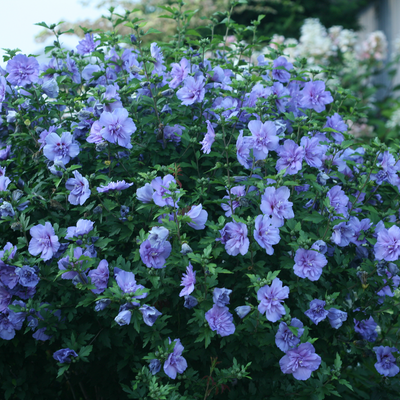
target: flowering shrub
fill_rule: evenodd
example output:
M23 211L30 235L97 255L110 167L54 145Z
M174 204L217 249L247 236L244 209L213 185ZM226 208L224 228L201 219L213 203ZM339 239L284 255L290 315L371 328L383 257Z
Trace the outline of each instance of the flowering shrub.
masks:
M249 395L256 399L308 398L370 398L371 393L393 396L399 392L396 359L398 336L398 259L400 255L399 205L400 171L398 144L389 148L377 139L361 146L347 133L345 121L360 115L354 100L345 90L331 91L328 82L310 79L302 61L288 62L278 50L270 49L273 62L255 67L241 58L250 58L256 42L257 21L253 22L254 44L231 51L218 45L227 39L214 36L194 41L197 32L178 29L177 39L169 44L152 43L149 49L142 48L143 21L110 13L114 25L124 23L134 31L130 38L87 32L74 53L62 49L55 25L48 27L57 36L54 45L45 50L53 56L46 65L10 50L0 82L1 124L1 195L0 310L1 386L6 399L61 398L241 399ZM242 28L228 21L226 26L239 34ZM216 56L206 59L204 55L209 51ZM176 10L165 7L174 16Z

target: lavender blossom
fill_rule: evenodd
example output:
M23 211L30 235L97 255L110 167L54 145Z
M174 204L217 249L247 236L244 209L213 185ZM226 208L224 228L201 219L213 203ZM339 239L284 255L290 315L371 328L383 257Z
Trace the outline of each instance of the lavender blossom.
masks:
M292 349L296 347L300 342L300 338L304 332L303 325L301 321L296 318L292 318L290 325L290 327L297 328L297 333L295 334L290 330L288 326L285 322L281 322L279 326L278 330L275 336L275 342L278 348L282 351L286 353L287 351Z
M233 315L229 311L229 309L225 306L219 306L215 303L210 310L205 313L205 317L212 331L216 331L221 337L229 336L235 332L235 326L233 322Z
M232 290L224 288L214 288L213 293L213 303L220 307L226 306L230 301L229 296L232 292Z
M150 183L146 183L145 186L142 187L137 189L136 191L136 195L139 201L146 204L146 203L150 203L153 199L154 190L151 184Z
M300 143L304 150L304 156L305 160L309 166L317 168L322 168L322 161L325 155L327 149L326 146L320 145L320 140L316 137L310 138L303 136Z
M173 78L169 83L169 87L173 89L177 88L187 77L190 71L190 63L186 58L182 58L179 64L177 63L172 63L171 66L172 68L171 73L171 77Z
M114 319L115 322L120 326L122 326L129 325L131 320L132 314L132 313L128 308L127 310L123 310L118 313L118 314Z
M394 261L398 260L400 253L400 228L394 224L391 228L387 229L383 229L378 233L376 245L375 243L374 248L375 257L377 260Z
M222 230L220 230L221 238L216 240L221 242L225 247L226 252L230 255L237 256L239 253L243 255L247 254L249 247L250 242L247 236L247 227L244 223L228 222Z
M107 185L106 186L102 185L96 189L100 193L107 193L110 191L119 191L124 190L128 188L134 184L132 183L126 183L125 180L121 180L123 181L111 182Z
M172 249L171 245L168 241L164 241L161 245L153 247L149 240L145 240L140 246L139 251L142 262L149 268L153 268L160 269L166 267L166 260L170 254Z
M43 260L46 261L52 258L54 253L56 253L60 246L58 239L50 222L46 222L45 225L37 225L31 228L30 231L32 238L29 244L28 250L30 254L36 256L40 254Z
M130 295L134 299L142 299L147 297L148 293L144 293L135 295L135 292L146 289L143 285L137 284L134 273L122 270L118 268L114 268L114 273L116 277L116 281L121 290L125 293ZM136 306L140 304L133 300L132 305Z
M194 290L194 286L196 282L196 271L193 271L193 267L191 263L189 261L189 265L186 269L186 275L184 272L183 274L180 286L184 287L179 294L180 297L186 296L191 294Z
M366 319L361 321L357 321L356 319L353 320L355 325L355 331L361 335L362 339L366 340L370 342L374 342L377 339L378 335L376 329L378 325L377 324L372 317L371 315L368 320Z
M266 313L266 317L268 321L274 322L278 321L282 316L286 314L285 309L281 303L289 296L289 287L285 286L282 286L282 282L279 278L275 278L272 282L271 286L266 285L260 288L257 293L257 298L260 302L258 309L261 314Z
M298 380L306 380L310 377L312 372L318 369L321 363L321 357L315 353L315 349L311 343L307 342L301 344L296 348L292 350L288 350L285 356L282 357L279 362L282 372L286 374L293 374L293 377Z
M25 287L35 287L38 283L40 279L37 275L35 269L27 265L25 265L21 268L17 268L15 269L15 273L19 278L19 284L20 284Z
M237 158L239 163L246 168L249 169L251 168L252 160L250 157L250 149L253 148L253 137L243 137L243 130L241 130L238 138L236 143L237 153Z
M54 132L50 132L46 137L46 144L43 149L43 154L51 161L60 162L64 165L68 163L70 159L76 157L79 153L79 144L75 142L71 133L67 132L62 133L61 137Z
M289 62L288 62L286 58L282 56L279 57L273 61L273 65L274 69L272 71L272 75L273 79L275 79L283 83L289 82L291 75L291 74L287 71L293 69L293 65ZM275 68L280 67L280 70Z
M279 138L276 134L276 126L272 121L268 121L264 123L258 120L253 120L249 122L248 127L252 134L252 139L253 153L256 160L262 160L266 158L270 150L276 150L279 145Z
M272 220L269 216L265 215L258 215L255 220L255 229L253 233L255 239L260 246L265 249L268 255L272 255L274 252L272 245L279 244L280 240L279 228L272 225Z
M348 211L347 206L349 199L341 188L341 187L337 185L333 187L327 192L327 197L329 198L330 204L334 209L335 214L341 214L345 217L349 216L348 215Z
M71 191L68 197L69 202L74 205L83 205L88 198L90 197L91 193L88 180L81 175L78 171L73 170L74 178L69 178L66 182L66 189Z
M196 206L192 206L191 208L185 215L190 217L192 221L188 223L189 226L196 230L201 230L205 228L205 224L207 220L208 216L208 215L207 211L203 210L202 205L200 204Z
M160 312L154 307L145 304L139 308L140 312L142 313L145 324L149 326L153 326L158 317L162 315L162 313Z
M182 353L184 349L179 339L174 340L176 343L172 354L171 352L164 364L163 368L165 373L172 379L176 378L177 373L181 374L185 371L187 367L187 363L184 357L182 357Z
M60 363L71 363L71 357L78 357L78 355L75 351L68 348L63 348L65 349L61 349L53 353L53 358Z
M38 62L35 57L28 57L22 54L16 54L7 64L6 69L9 74L6 79L11 84L17 86L21 86L25 87L33 83L38 82L38 78L40 71L40 67Z
M97 268L93 270L90 271L88 275L91 279L91 283L95 285L97 289L92 289L92 293L99 294L104 292L104 291L107 287L109 277L109 273L108 262L104 259L99 262L99 263Z
M188 309L191 309L195 307L198 303L197 299L194 297L190 295L186 295L185 297L184 295L184 307Z
M330 92L325 90L325 83L322 81L311 81L306 83L301 93L302 97L300 103L300 107L308 109L313 109L319 113L325 110L325 105L333 102L333 98Z
M157 177L151 182L151 185L154 190L152 197L155 204L161 207L169 206L177 208L177 205L171 197L163 198L166 194L172 194L168 189L171 182L176 183L176 181L172 175L169 174L164 177L165 178Z
M93 230L94 222L90 220L80 219L77 222L76 227L68 227L67 229L67 233L65 237L65 239L70 239L74 237L76 237L77 238L87 234Z
M311 321L317 325L328 316L328 312L324 308L326 304L326 302L322 300L316 299L315 299L310 302L310 309L305 312L305 313L311 320Z
M312 250L306 250L300 247L296 252L294 260L295 261L294 270L294 274L302 278L307 278L312 281L315 281L319 279L322 273L322 269L326 266L328 262L325 256L316 251Z
M209 154L211 151L211 147L215 140L215 134L214 129L212 125L209 120L206 121L207 125L207 132L205 135L204 139L199 143L202 144L202 150L204 154Z
M294 203L287 201L290 195L290 191L285 185L277 189L274 187L267 187L264 193L261 198L261 203L260 208L263 213L271 217L271 225L277 227L281 227L284 223L284 219L289 219L294 218L294 213L292 207Z
M239 317L239 318L243 319L246 315L248 315L251 310L251 306L239 306L235 308L235 311Z
M90 54L92 52L96 49L96 47L100 45L100 40L97 40L95 43L93 39L93 34L86 33L84 39L78 42L80 43L76 46L76 48L77 52L82 55Z
M303 147L299 146L292 140L285 140L283 146L278 146L277 153L280 157L276 164L276 169L278 172L286 168L285 176L289 174L289 175L293 175L300 171L302 167L302 163L305 153Z
M342 118L339 114L335 112L333 116L329 117L327 117L327 121L324 127L325 128L330 128L335 130L339 132L331 132L331 134L334 140L338 143L342 143L344 139L344 137L342 133L347 131L348 129L348 125L344 122Z
M101 131L102 137L106 140L111 143L117 143L121 146L131 150L132 146L130 142L132 133L136 132L136 126L132 119L129 116L128 111L124 108L116 108L112 113L105 111L102 113L99 122L104 127Z
M342 326L343 322L347 320L347 313L343 311L339 310L335 308L332 308L328 310L328 316L329 322L332 327L332 328L337 329Z
M375 363L375 367L378 373L384 376L388 377L392 377L398 374L400 369L396 364L396 359L393 355L392 352L398 353L398 349L387 346L380 346L372 348L375 352L377 357L377 363Z
M178 99L182 101L182 105L186 105L186 106L194 104L194 103L203 101L205 94L205 79L203 75L199 75L195 77L188 76L184 81L184 87L178 90L176 94Z
M149 364L149 369L152 375L154 375L158 373L160 371L161 367L161 362L157 359L152 359Z

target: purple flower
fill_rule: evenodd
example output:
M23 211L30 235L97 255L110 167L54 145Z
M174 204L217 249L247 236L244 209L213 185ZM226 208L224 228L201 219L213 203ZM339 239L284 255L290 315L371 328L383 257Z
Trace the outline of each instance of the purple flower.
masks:
M285 185L277 189L274 187L267 187L264 193L261 198L261 203L260 208L263 213L271 217L273 226L280 227L284 225L284 219L289 219L294 218L294 213L292 207L294 203L287 201L290 195L290 191Z
M85 283L86 277L85 272L81 271L79 267L82 265L82 260L74 263L75 262L70 261L70 257L68 254L66 257L59 259L58 264L59 270L67 270L68 272L63 273L61 276L62 279L69 279L73 280L76 278L78 282ZM77 260L82 256L90 257L89 251L85 251L80 247L75 247L73 253L73 257Z
M158 246L153 247L149 240L145 240L140 246L139 252L141 257L142 262L149 268L154 268L158 269L166 267L166 260L169 256L172 249L171 245L168 241L164 241L163 243Z
M176 343L172 354L171 352L168 357L163 366L164 371L171 379L175 379L177 374L178 373L182 374L186 370L187 366L186 360L182 357L182 353L184 349L179 339L174 340Z
M204 139L199 143L202 144L202 150L204 154L209 154L211 151L211 147L215 140L215 134L214 129L212 125L209 120L206 121L207 125L207 132L205 135Z
M341 132L346 132L348 128L347 124L345 123L344 122L342 118L338 113L333 113L335 114L331 117L327 117L327 121L324 127L325 128L330 128L335 130L339 132L331 132L331 134L334 140L338 143L342 143L344 139L344 137Z
M205 80L203 75L198 75L197 77L193 77L189 76L184 81L184 87L178 90L176 94L178 99L182 101L182 105L186 105L186 106L194 104L194 103L203 101L205 94L205 87L204 89L205 84L204 80Z
M362 339L366 340L370 342L373 342L377 339L378 335L376 329L378 325L377 324L371 316L368 320L356 321L358 320L353 319L355 326L355 331L361 335Z
M163 131L165 140L169 142L178 143L181 141L182 134L185 129L183 126L176 124L173 126L165 126Z
M126 183L125 180L121 180L123 181L111 182L107 185L106 186L102 185L96 189L100 193L106 193L110 191L120 191L128 188L134 184L132 183Z
M266 313L266 319L272 322L275 322L281 318L286 312L282 304L284 299L288 298L289 294L289 287L285 286L282 286L282 282L279 278L275 278L270 286L266 285L259 289L257 293L257 298L260 302L258 309L261 314Z
M243 137L243 130L241 130L238 138L236 143L237 153L237 158L239 163L246 168L249 169L251 168L252 160L250 156L250 149L253 148L253 137Z
M79 41L79 43L76 47L77 52L82 55L89 54L95 50L97 46L99 46L101 42L99 39L95 43L93 39L93 34L86 33L85 35L85 39Z
M22 286L27 287L35 287L38 283L40 279L39 278L36 274L36 273L35 269L29 266L25 265L21 268L16 268L15 271L16 274L19 278L19 282Z
M77 170L73 170L74 178L69 178L66 182L66 189L71 191L68 197L69 202L74 205L83 205L88 198L90 197L91 193L88 180L81 175Z
M375 257L377 260L394 261L398 260L400 253L400 228L394 224L391 228L387 229L383 229L378 233L376 245L375 243L374 248Z
M128 308L127 310L123 310L119 312L119 313L114 319L115 322L120 326L129 325L131 320L132 313Z
M228 204L222 203L221 206L225 212L225 216L230 217L236 208L240 206L239 197L244 197L246 194L246 187L243 185L239 186L236 186L232 188L228 191L228 196L224 196L223 199L227 199L228 200Z
M202 209L202 205L201 204L196 206L192 206L191 208L185 215L190 217L192 221L188 223L189 226L196 230L201 230L205 228L205 224L207 220L208 216L208 212Z
M5 99L6 91L7 86L5 78L2 76L0 76L0 113L2 109L2 104Z
M182 58L179 64L175 63L170 64L172 68L171 73L171 77L173 78L169 83L169 87L174 89L178 87L185 79L188 75L190 71L190 63L186 58Z
M272 220L269 216L265 215L258 215L255 220L255 229L253 233L255 239L260 246L265 249L268 255L272 255L274 252L272 245L278 244L280 240L280 233L278 228L272 225Z
M99 262L99 263L97 268L93 270L90 271L88 275L91 279L91 283L95 285L97 289L92 289L92 293L98 294L102 293L107 287L109 277L109 273L108 262L104 259Z
M96 301L94 310L97 312L101 311L108 307L108 306L111 302L111 300L107 299L101 299Z
M304 332L303 325L301 321L296 318L292 318L290 325L290 327L297 328L297 334L295 334L290 330L288 326L285 322L281 322L279 326L278 330L275 336L275 342L278 348L282 351L286 353L287 351L292 349L296 347L300 342L300 338Z
M214 288L213 293L213 303L220 307L226 306L230 301L229 296L232 292L232 290L224 288Z
M90 220L79 219L77 222L76 227L68 227L67 230L67 234L64 239L70 239L74 237L79 237L87 234L93 230L93 228L94 222Z
M384 376L392 377L398 374L400 368L396 364L396 359L391 352L399 352L396 348L385 346L373 347L374 352L375 351L377 358L377 363L375 363L375 367L378 373Z
M0 314L0 338L4 340L9 340L13 339L15 335L15 331L21 329L26 316L26 312L15 312L6 307ZM25 308L25 303L21 301L16 300L11 304L20 306Z
M153 199L153 197L154 189L153 189L151 184L150 183L146 183L145 186L142 187L137 189L136 191L137 199L143 203L150 203Z
M220 230L221 238L215 240L220 240L223 245L224 243L226 252L230 255L237 256L240 252L241 256L247 254L249 247L250 242L247 236L247 227L244 223L228 222L222 230Z
M189 261L189 265L186 269L186 275L184 272L183 274L180 286L184 287L181 291L179 295L180 297L189 295L190 294L194 291L194 286L196 282L196 271L193 271L193 267Z
M305 313L316 325L327 317L328 313L324 308L326 304L326 302L322 300L316 299L315 299L310 302L310 309L305 312Z
M321 357L315 353L315 349L311 343L307 342L301 344L296 348L292 350L288 350L285 356L282 357L279 362L282 372L286 374L293 374L293 377L298 380L306 380L310 377L312 372L318 369L321 363Z
M7 177L3 175L4 176L0 176L0 191L6 191L8 186L11 182L11 180Z
M164 61L163 55L160 49L156 43L154 42L155 43L151 43L150 49L151 55L155 60L154 67L152 74L156 73L160 75L164 75L163 74L166 69L167 68L163 65Z
M11 303L12 295L1 283L0 286L0 313L7 309L8 305Z
M145 304L139 308L143 316L143 319L146 325L151 326L154 324L158 317L162 315L162 313L160 312L154 307Z
M146 289L143 285L136 283L135 276L132 272L128 272L118 268L114 268L114 273L116 277L116 281L118 285L123 292L128 294L135 299L142 299L147 297L148 293L144 293L135 295L135 291ZM135 306L139 305L139 302L132 301L132 304Z
M7 64L6 69L9 74L6 79L13 85L18 86L22 86L26 87L32 83L38 82L38 78L40 70L39 64L35 57L28 57L22 54L16 54Z
M286 168L285 176L288 174L293 175L300 171L302 167L302 163L305 153L303 147L299 146L292 140L285 140L283 146L278 146L277 152L280 158L278 160L276 164L276 169L278 172Z
M161 367L161 362L157 359L152 359L149 364L149 369L152 375L154 375L158 373L160 371Z
M43 149L43 154L50 160L56 162L60 162L64 165L68 163L70 159L76 157L79 153L79 147L78 143L74 141L73 136L68 132L63 132L61 137L54 132L50 132L46 137L46 144Z
M76 357L78 357L78 355L75 351L68 348L64 348L59 350L54 353L53 354L53 358L60 363L71 363L71 356Z
M327 260L325 256L314 250L306 250L300 247L296 252L294 260L295 261L294 270L294 274L302 278L307 278L312 281L315 281L319 279L322 273L322 269L327 265Z
M184 307L188 309L190 309L194 307L198 304L198 302L196 298L190 295L186 295L185 297L184 295Z
M176 183L176 181L172 175L169 174L164 177L165 178L157 177L150 183L152 187L155 191L152 196L154 203L159 206L162 207L166 206L177 207L177 205L171 197L163 198L166 194L172 194L168 189L171 182Z
M351 225L349 225L345 222L341 222L333 227L333 231L331 239L334 243L341 247L344 247L349 245L351 241L354 236L354 230Z
M343 322L347 320L347 313L343 311L339 310L335 308L332 308L328 310L328 316L329 322L332 327L332 328L337 329L342 326Z
M314 109L317 113L321 112L325 110L325 105L333 102L332 94L328 91L325 91L325 83L322 81L311 81L306 83L301 93L302 97L300 103L300 107L310 109Z
M40 133L40 138L38 139L38 143L42 144L41 145L39 149L39 150L43 148L46 144L46 138L50 133L57 132L55 131L61 127L59 126L50 126L48 130L45 130Z
M233 322L233 315L229 311L229 309L225 306L219 306L215 303L210 310L205 313L205 317L212 331L216 331L221 337L228 336L235 332L235 326Z
M273 65L274 69L272 71L272 75L273 79L275 79L283 83L289 82L291 74L285 70L289 70L293 69L293 65L289 62L288 62L286 58L282 56L281 56L279 57L273 61ZM281 67L280 69L276 69L277 67Z
M316 137L310 138L303 136L300 143L304 150L304 156L305 160L309 166L317 168L322 168L322 161L325 155L327 147L319 144L320 140Z
M30 241L28 250L31 255L37 256L40 252L42 260L46 261L52 258L54 253L56 253L60 246L60 244L53 228L50 222L46 222L45 225L36 225L30 229L30 234L32 237L31 241Z
M341 188L341 187L337 185L333 187L327 192L327 197L328 197L330 201L330 205L334 208L334 212L337 214L341 214L345 217L349 216L348 215L348 211L347 206L349 199Z
M133 148L130 142L132 132L133 134L136 130L136 126L132 119L129 116L128 111L124 108L116 108L112 113L104 111L101 115L99 120L100 124L104 127L101 131L102 137L106 140L111 143L117 143L121 146L129 149Z
M0 281L6 286L10 289L13 289L19 282L19 277L16 272L17 268L13 266L9 265L7 265L2 262L2 265L0 265Z
M272 121L268 121L264 123L258 120L253 120L249 122L248 127L252 134L253 153L256 160L262 160L266 158L270 150L276 150L279 145L279 138L276 134L276 129L275 125Z
M99 144L104 143L104 139L103 139L101 131L103 127L99 121L95 121L92 125L90 130L89 135L86 139L87 143L92 143Z
M239 306L235 308L235 311L239 317L239 318L243 319L251 310L251 306Z

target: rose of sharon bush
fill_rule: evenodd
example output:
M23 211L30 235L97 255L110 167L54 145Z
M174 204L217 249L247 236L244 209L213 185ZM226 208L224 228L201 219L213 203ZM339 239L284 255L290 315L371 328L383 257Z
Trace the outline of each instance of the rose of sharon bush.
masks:
M221 23L228 32L222 41L213 27L204 39L190 27L191 12L173 5L162 10L180 25L171 43L144 42L158 33L133 13L109 15L110 33L123 26L132 30L131 35L84 31L85 37L72 52L62 48L63 32L42 22L58 38L46 49L49 59L43 62L8 49L0 75L0 349L1 392L10 398L54 398L183 399L242 398L269 399L321 398L338 395L345 399L368 398L378 390L384 398L397 398L400 390L394 358L398 340L399 232L399 154L396 142L354 141L348 130L367 113L364 99L360 100L326 69L320 79L303 61L288 58L290 51L277 43L255 61L259 43L256 23L248 29L235 23L229 11ZM254 31L254 46L242 46L243 32ZM326 41L324 33L302 32L302 45L307 35Z

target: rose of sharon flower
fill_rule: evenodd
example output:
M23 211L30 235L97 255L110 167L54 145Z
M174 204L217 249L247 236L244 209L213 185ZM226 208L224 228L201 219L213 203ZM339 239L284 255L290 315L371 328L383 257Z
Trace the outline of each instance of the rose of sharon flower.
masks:
M285 176L288 174L293 175L300 171L302 167L302 163L305 153L303 146L298 146L293 140L289 140L285 140L284 144L277 148L277 153L280 157L276 164L276 169L278 172L286 168Z
M276 126L272 121L268 121L264 123L260 121L256 120L249 121L248 127L252 135L252 139L253 153L256 160L262 160L266 158L270 150L276 150L279 145L279 138L276 134Z
M92 289L92 293L98 294L102 293L107 287L109 277L109 273L108 262L104 259L99 262L99 266L95 269L90 271L88 275L91 279L92 284L96 285L96 289Z
M295 261L294 270L294 274L302 278L307 278L312 281L315 281L319 279L322 273L322 269L326 266L328 261L324 255L316 251L312 250L306 250L300 247L296 252L294 260Z
M186 269L186 275L185 273L183 274L180 286L184 286L179 295L181 297L188 295L190 295L194 290L194 286L196 282L196 271L193 271L193 267L189 261L189 265Z
M56 253L60 246L60 244L53 228L50 222L46 222L44 226L40 224L35 226L30 229L30 233L32 238L29 244L29 253L35 256L41 254L41 258L46 261L52 258L54 253Z
M124 108L116 108L112 113L104 111L101 115L99 120L100 124L104 127L101 131L102 137L106 140L111 143L117 143L121 146L131 150L132 146L130 142L131 134L136 131L136 126L132 119L129 116L128 111Z
M144 304L144 305L139 308L140 312L142 313L145 324L149 326L153 326L158 317L162 315L162 313L158 311L155 307Z
M268 255L272 255L274 252L272 245L278 244L280 240L279 228L272 225L272 220L269 216L265 215L258 215L255 220L255 229L253 233L255 239L260 246L265 249Z
M347 217L348 213L347 205L349 201L349 199L345 194L343 190L338 186L337 185L333 187L327 192L327 197L329 198L330 204L334 209L335 214L341 214L345 217Z
M160 269L166 267L166 260L169 256L171 252L172 248L170 242L166 241L155 246L152 246L149 240L145 240L140 246L139 251L141 258L142 262L149 268L153 268Z
M282 286L282 282L279 278L275 278L270 286L266 285L259 289L257 293L257 298L260 302L258 309L261 314L266 314L266 317L269 321L274 322L278 321L286 312L282 304L284 299L288 298L289 294L289 287L285 286Z
M32 83L38 82L38 78L40 70L39 64L35 57L28 57L22 54L16 54L7 64L6 69L9 74L6 79L13 85L18 86L22 86L26 87Z
M186 106L194 104L194 103L203 101L205 94L205 79L203 75L198 75L197 77L193 77L189 76L184 81L184 86L176 92L178 99L182 101L182 105L186 105Z
M281 351L286 352L291 349L297 346L300 342L300 338L304 332L303 325L301 321L296 318L292 318L290 325L292 327L297 328L297 333L296 335L290 330L288 326L285 322L281 322L275 337L275 342L277 346Z
M261 203L260 208L263 213L272 217L271 225L277 227L281 227L284 223L284 219L289 219L294 218L294 213L292 207L294 203L287 201L290 195L290 191L285 185L277 189L274 187L267 187L264 193L261 198Z
M163 198L166 194L172 194L168 189L171 182L176 183L176 181L172 175L168 174L162 178L157 176L151 183L151 185L154 190L152 197L155 204L161 207L167 206L176 207L177 205L171 197Z
M332 327L332 328L337 329L342 326L343 322L347 320L347 313L343 311L339 310L335 308L332 308L328 310L328 316L329 322Z
M310 109L314 109L317 113L321 112L325 110L325 105L333 102L333 98L330 92L325 90L325 83L321 81L311 81L306 83L301 93L302 97L300 103L300 107Z
M215 140L215 132L213 127L209 120L206 121L207 125L207 132L205 135L204 139L200 143L202 146L202 150L204 154L209 154L211 151L211 147Z
M387 229L382 229L378 234L377 241L374 247L375 257L377 260L394 261L398 260L400 253L400 228L394 224L391 228Z
M189 216L192 220L193 221L188 223L189 226L196 230L201 230L205 228L205 224L207 220L208 216L208 215L207 211L203 210L201 204L200 204L196 206L192 206L191 208L185 215Z
M357 321L356 319L353 320L355 325L355 331L360 334L363 339L368 341L370 342L374 342L377 338L378 334L376 330L376 329L378 325L377 324L371 316L368 320L366 319L361 321Z
M176 343L172 354L171 352L164 364L163 368L165 373L172 379L176 378L177 373L181 374L187 369L187 364L186 359L182 357L182 353L184 349L179 338L174 340Z
M230 299L229 297L232 292L232 290L224 288L214 288L213 293L213 300L214 304L221 307L225 306L230 303Z
M388 346L380 346L372 348L375 352L377 357L377 363L375 363L375 367L378 372L383 376L392 377L398 374L400 368L396 364L396 359L391 352L398 352L397 348L393 348Z
M71 363L71 356L76 357L78 357L78 355L75 351L68 348L64 348L59 350L54 353L53 354L53 358L60 363Z
M81 175L77 170L73 170L74 178L69 178L66 182L66 188L71 191L68 197L69 202L74 205L83 205L90 196L91 192L89 188L89 184L88 180Z
M225 225L225 227L220 231L221 238L216 240L221 242L225 247L226 252L230 255L237 256L239 253L243 255L247 254L249 247L250 242L247 236L247 227L244 223L230 222Z
M126 183L125 180L121 180L123 181L111 182L107 185L106 186L102 185L96 189L100 193L106 193L110 191L119 191L124 190L128 188L134 184L132 183Z
M216 331L221 337L228 336L235 332L235 326L233 322L233 315L229 311L229 309L225 306L220 307L215 303L210 310L206 312L205 317L212 331Z
M312 372L318 369L321 363L321 357L315 353L315 349L311 343L307 342L301 344L296 348L292 350L288 350L285 356L283 356L279 362L282 372L286 374L293 374L293 377L298 380L306 380L310 377Z
M316 325L327 317L328 313L324 308L326 304L326 302L322 300L316 299L315 299L310 302L310 309L305 312L305 313Z
M140 289L146 289L143 285L136 283L135 275L131 272L124 271L118 268L114 268L114 273L116 277L116 281L118 285L123 292L131 295L135 299L142 299L147 297L148 293L145 293L138 295L133 296L136 291ZM139 305L139 302L132 301L132 304L135 306Z
M61 137L54 132L52 132L47 135L45 140L46 144L43 149L43 154L50 160L56 162L60 162L64 165L68 163L70 159L76 157L79 153L79 147L78 143L74 141L73 137L70 132L63 132Z

